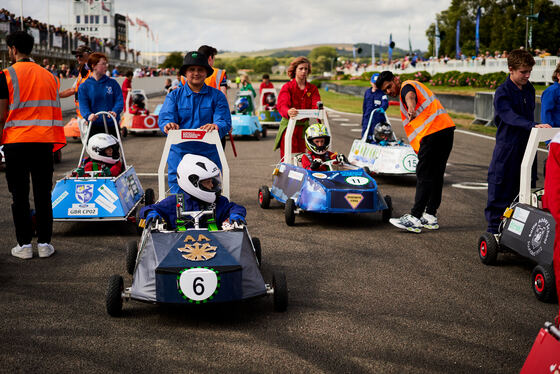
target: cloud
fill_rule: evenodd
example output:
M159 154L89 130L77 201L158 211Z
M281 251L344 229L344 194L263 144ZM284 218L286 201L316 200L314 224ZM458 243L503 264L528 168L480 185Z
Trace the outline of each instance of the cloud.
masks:
M428 0L420 1L398 0L277 0L273 1L253 0L216 0L212 1L170 0L155 2L151 0L114 0L116 13L127 14L133 19L137 17L147 22L155 33L159 34L159 51L183 51L195 49L202 44L209 44L221 50L246 51L322 43L388 42L390 32L398 48L408 49L408 25L411 24L412 47L424 50L429 46L424 32L435 19L435 15L449 6L449 0ZM24 0L23 7L24 16L30 16L43 22L47 21L47 2L43 0ZM50 20L52 24L67 23L70 0L50 0ZM142 31L131 36L141 49L147 49L146 33ZM19 0L4 0L4 7L19 16Z

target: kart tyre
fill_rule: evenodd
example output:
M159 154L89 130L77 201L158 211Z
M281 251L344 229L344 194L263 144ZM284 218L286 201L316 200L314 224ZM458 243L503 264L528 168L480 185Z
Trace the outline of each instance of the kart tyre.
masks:
M134 214L135 219L134 219L133 223L135 226L135 228L137 235L142 235L143 231L143 228L139 226L140 220L140 208L141 207L137 206L132 214Z
M121 135L123 138L127 137L129 130L128 132L128 128L123 126L121 129Z
M288 226L293 226L295 222L295 210L296 208L294 200L290 198L286 202L284 211L285 213L285 221Z
M479 237L478 244L478 251L479 257L482 263L486 265L495 265L497 261L499 246L493 234L486 232Z
M53 153L53 160L55 164L61 163L62 159L62 153L60 149Z
M263 126L262 129L262 138L266 138L267 136L267 127Z
M126 244L126 269L128 273L128 274L133 275L136 263L136 261L138 253L138 244L136 240L131 240L133 241L128 241Z
M388 195L387 194L384 198L387 206L387 209L384 209L382 212L382 221L387 224L392 216L393 209L392 202L392 198Z
M252 239L252 243L255 251L255 255L258 261L259 268L261 266L262 256L262 249L260 239L256 237L253 237Z
M288 304L288 291L286 277L283 272L274 272L273 276L272 281L274 304L274 310L278 312L282 312L286 311Z
M270 205L271 196L270 195L270 191L268 187L269 186L261 186L259 189L258 197L258 201L261 208L266 209L268 209Z
M153 189L149 188L145 190L144 201L144 205L151 205L155 203L155 194Z
M536 265L532 272L531 278L533 291L538 300L543 302L550 303L554 302L556 298L556 294L554 273L553 269L551 265Z
M260 140L261 136L261 132L259 130L255 130L254 134L253 135L256 140Z
M116 274L110 277L108 284L106 295L106 309L108 314L114 317L120 316L122 312L123 299L122 298L122 293L124 289L124 284L123 279L120 275Z

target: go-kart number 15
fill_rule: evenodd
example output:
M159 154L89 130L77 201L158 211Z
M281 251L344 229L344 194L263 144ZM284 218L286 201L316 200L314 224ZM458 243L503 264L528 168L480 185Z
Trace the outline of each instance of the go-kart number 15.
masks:
M193 268L182 272L179 281L180 288L184 295L190 299L196 301L201 301L210 298L215 292L218 285L218 279L216 274L212 269L198 268Z

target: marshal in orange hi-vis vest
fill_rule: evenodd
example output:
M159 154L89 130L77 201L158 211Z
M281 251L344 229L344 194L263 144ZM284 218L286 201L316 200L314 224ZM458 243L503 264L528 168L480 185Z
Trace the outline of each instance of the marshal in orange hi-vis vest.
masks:
M220 88L220 84L223 79L225 75L225 70L213 68L213 74L205 79L205 84L211 87L219 89Z
M9 91L9 112L4 127L1 140L1 144L20 143L54 143L53 151L57 151L67 143L64 133L59 93L60 82L53 74L33 62L18 62L4 70Z
M451 118L443 107L439 100L426 86L419 82L411 80L402 82L401 89L406 85L412 85L416 92L417 102L415 109L415 113L416 117L411 121L408 120L407 111L401 99L400 104L401 117L403 121L404 128L410 144L417 154L420 147L420 143L423 137L447 128L455 126Z
M92 73L89 69L86 75L82 77L81 72L78 76L75 85L75 103L76 111L78 118L83 118L81 114L79 109L79 105L78 94L79 86L83 83L89 78L91 74Z

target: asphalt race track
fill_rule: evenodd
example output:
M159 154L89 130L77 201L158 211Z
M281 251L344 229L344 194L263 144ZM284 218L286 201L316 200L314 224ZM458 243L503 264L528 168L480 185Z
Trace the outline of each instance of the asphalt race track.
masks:
M381 221L381 214L361 215L297 215L295 227L285 225L283 208L277 201L266 211L257 206L258 186L271 183L271 173L280 153L272 151L274 132L262 140L236 139L238 157L234 159L230 144L226 148L231 171L232 200L247 207L250 234L261 239L263 250L263 273L268 282L274 269L286 272L290 298L287 313L274 313L271 297L232 304L196 307L164 307L132 301L124 304L123 318L112 318L105 312L105 293L108 276L117 273L126 275L124 243L136 237L133 226L125 223L55 223L53 243L58 253L50 258L25 261L12 257L8 251L16 244L6 180L0 176L0 235L3 244L0 256L0 372L160 372L266 372L513 373L519 371L542 324L554 318L559 306L537 301L530 286L531 263L514 255L500 255L498 266L490 267L479 262L476 245L478 237L486 228L483 213L486 201L486 189L456 189L452 184L467 182L485 182L494 140L458 132L448 166L442 205L438 214L441 230L416 234L402 232ZM128 136L124 142L126 160L134 165L144 188L157 188L156 172L164 142L164 136ZM396 217L410 210L414 196L415 178L379 177L377 181L383 193L392 196ZM359 137L360 116L331 113L329 117L334 137L332 150L348 153L353 139ZM55 166L55 180L77 165L81 144L73 142L63 149L63 162ZM392 121L398 136L404 136L401 123ZM152 109L163 97L150 101ZM125 276L125 286L130 286L131 276ZM228 98L233 102L233 89Z

